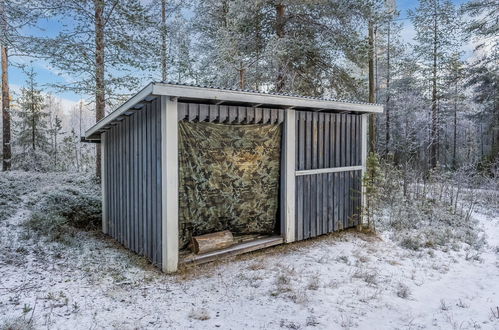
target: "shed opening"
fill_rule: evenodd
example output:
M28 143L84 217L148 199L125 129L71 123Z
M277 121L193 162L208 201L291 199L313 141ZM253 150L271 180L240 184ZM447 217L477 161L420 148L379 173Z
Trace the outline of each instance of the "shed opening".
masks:
M282 124L237 124L179 121L179 250L188 250L192 237L228 230L234 235L234 242L248 241L266 236L278 235L280 230L279 217L279 192L282 128Z

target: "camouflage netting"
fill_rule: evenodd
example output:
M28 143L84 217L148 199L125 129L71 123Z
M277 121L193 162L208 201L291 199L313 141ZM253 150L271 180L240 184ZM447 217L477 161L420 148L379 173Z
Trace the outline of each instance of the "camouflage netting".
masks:
M269 234L274 231L278 209L281 132L281 125L236 125L186 122L182 120L179 124L179 214L180 248L185 248L193 236L225 230L229 230L236 234Z

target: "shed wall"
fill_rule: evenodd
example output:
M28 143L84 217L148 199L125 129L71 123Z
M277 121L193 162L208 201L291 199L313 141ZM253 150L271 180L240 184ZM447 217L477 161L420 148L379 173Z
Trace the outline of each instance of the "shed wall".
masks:
M139 254L146 256L157 266L161 266L162 258L162 245L161 228L162 224L161 181L161 119L160 100L157 98L140 109L107 130L104 149L106 162L105 189L107 200L107 214L106 214L108 233L126 247Z
M361 170L356 168L337 172L321 173L314 173L296 176L296 205L295 234L296 240L306 239L357 225L361 201ZM297 111L296 116L296 171L361 166L361 116L353 114L340 114Z

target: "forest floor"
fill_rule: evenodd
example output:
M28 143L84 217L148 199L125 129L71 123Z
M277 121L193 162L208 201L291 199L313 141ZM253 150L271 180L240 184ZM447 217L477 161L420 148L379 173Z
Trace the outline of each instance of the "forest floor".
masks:
M391 239L394 233L364 234L351 230L302 242L276 247L210 264L186 269L175 275L162 274L145 260L128 251L111 239L97 232L75 231L70 243L47 240L32 233L23 225L30 217L33 204L43 190L51 189L63 180L58 174L30 174L14 173L9 176L11 193L16 195L0 204L6 215L0 219L0 328L93 329L108 328L131 329L141 328L196 329L439 329L499 329L499 210L493 205L479 205L471 215L477 222L477 234L485 243L475 250L461 248L441 249L424 248L415 250L404 248Z

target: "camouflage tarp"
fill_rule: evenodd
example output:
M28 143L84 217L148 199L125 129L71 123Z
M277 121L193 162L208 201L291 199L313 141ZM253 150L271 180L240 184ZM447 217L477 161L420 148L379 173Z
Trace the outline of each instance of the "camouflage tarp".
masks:
M179 197L180 247L184 248L193 236L225 230L229 230L236 234L272 233L275 227L278 207L280 163L281 125L237 125L206 123L197 123L182 121L179 124Z

